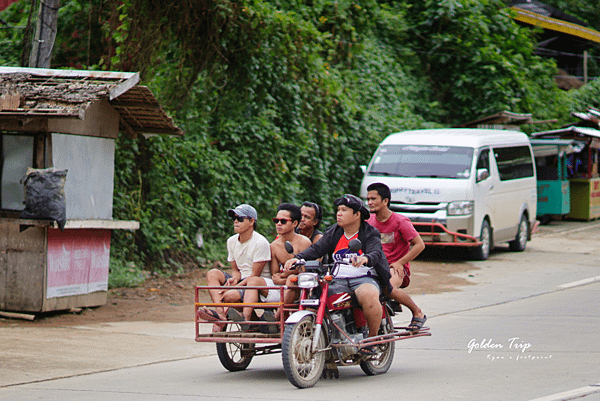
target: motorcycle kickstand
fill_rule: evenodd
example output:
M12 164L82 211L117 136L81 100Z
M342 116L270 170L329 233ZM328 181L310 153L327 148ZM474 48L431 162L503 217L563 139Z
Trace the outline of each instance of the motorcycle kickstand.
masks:
M339 377L339 371L336 364L334 363L327 363L323 371L322 377L325 379L329 378L331 379L335 378L338 379Z

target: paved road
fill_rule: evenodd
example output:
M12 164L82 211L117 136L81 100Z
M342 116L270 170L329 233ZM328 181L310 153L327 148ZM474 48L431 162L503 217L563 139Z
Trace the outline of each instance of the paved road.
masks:
M247 371L232 374L225 371L216 358L213 345L193 342L193 324L115 323L83 327L45 328L0 326L0 400L71 400L104 399L118 400L231 399L366 399L403 395L430 400L462 399L467 400L530 400L551 395L555 399L571 399L564 395L553 396L568 391L587 400L600 399L598 330L600 326L600 223L558 222L544 228L529 244L526 253L512 253L500 248L485 262L469 262L473 268L463 276L476 284L455 292L415 297L428 315L434 336L398 342L395 362L387 375L367 378L358 367L342 368L340 380L320 381L314 389L297 390L288 383L283 372L279 355L255 358Z

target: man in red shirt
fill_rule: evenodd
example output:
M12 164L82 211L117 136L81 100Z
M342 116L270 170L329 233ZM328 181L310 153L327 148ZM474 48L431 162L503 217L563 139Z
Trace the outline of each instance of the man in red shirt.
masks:
M409 219L389 209L389 204L391 200L391 193L389 187L382 183L374 183L368 186L367 200L371 214L367 222L379 230L381 234L381 243L393 277L389 280L394 290L388 296L410 309L413 315L409 328L415 330L419 330L427 319L421 309L417 306L409 295L400 289L409 285L410 267L409 262L421 253L425 247L422 239L417 232Z

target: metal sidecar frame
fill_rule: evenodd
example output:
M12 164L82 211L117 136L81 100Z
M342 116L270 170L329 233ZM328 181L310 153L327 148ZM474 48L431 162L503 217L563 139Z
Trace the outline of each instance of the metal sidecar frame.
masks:
M284 318L286 313L279 313L279 317L276 321L254 320L250 321L226 320L215 320L207 321L199 317L198 312L201 308L213 308L217 307L230 308L240 308L251 306L257 311L272 311L276 316L278 311L288 312L291 316L302 308L299 303L286 304L282 301L277 302L235 303L228 303L200 302L200 291L217 289L222 290L266 289L270 290L275 289L280 291L280 300L283 300L283 293L289 287L283 286L196 286L195 291L195 342L229 343L253 346L245 346L243 352L246 356L250 357L267 354L280 353L282 345L286 322ZM411 331L406 327L395 327L393 332L366 339L354 345L363 346L379 345L400 340L431 335L428 327L424 327L418 331ZM269 327L278 327L270 333L256 332L249 332L242 330L242 325L255 325ZM221 331L209 332L200 329L201 325L209 324L211 326L216 323L226 325ZM346 346L349 344L328 344L333 348ZM293 319L289 319L288 323L293 323Z

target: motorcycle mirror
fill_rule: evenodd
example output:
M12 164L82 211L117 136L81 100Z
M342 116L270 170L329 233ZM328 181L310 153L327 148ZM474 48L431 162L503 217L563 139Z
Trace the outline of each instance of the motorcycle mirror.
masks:
M293 254L294 252L293 246L290 241L286 241L284 244L285 249L289 254Z
M357 252L361 249L362 245L361 241L358 239L356 238L349 241L348 246L349 246L349 250L353 252Z

